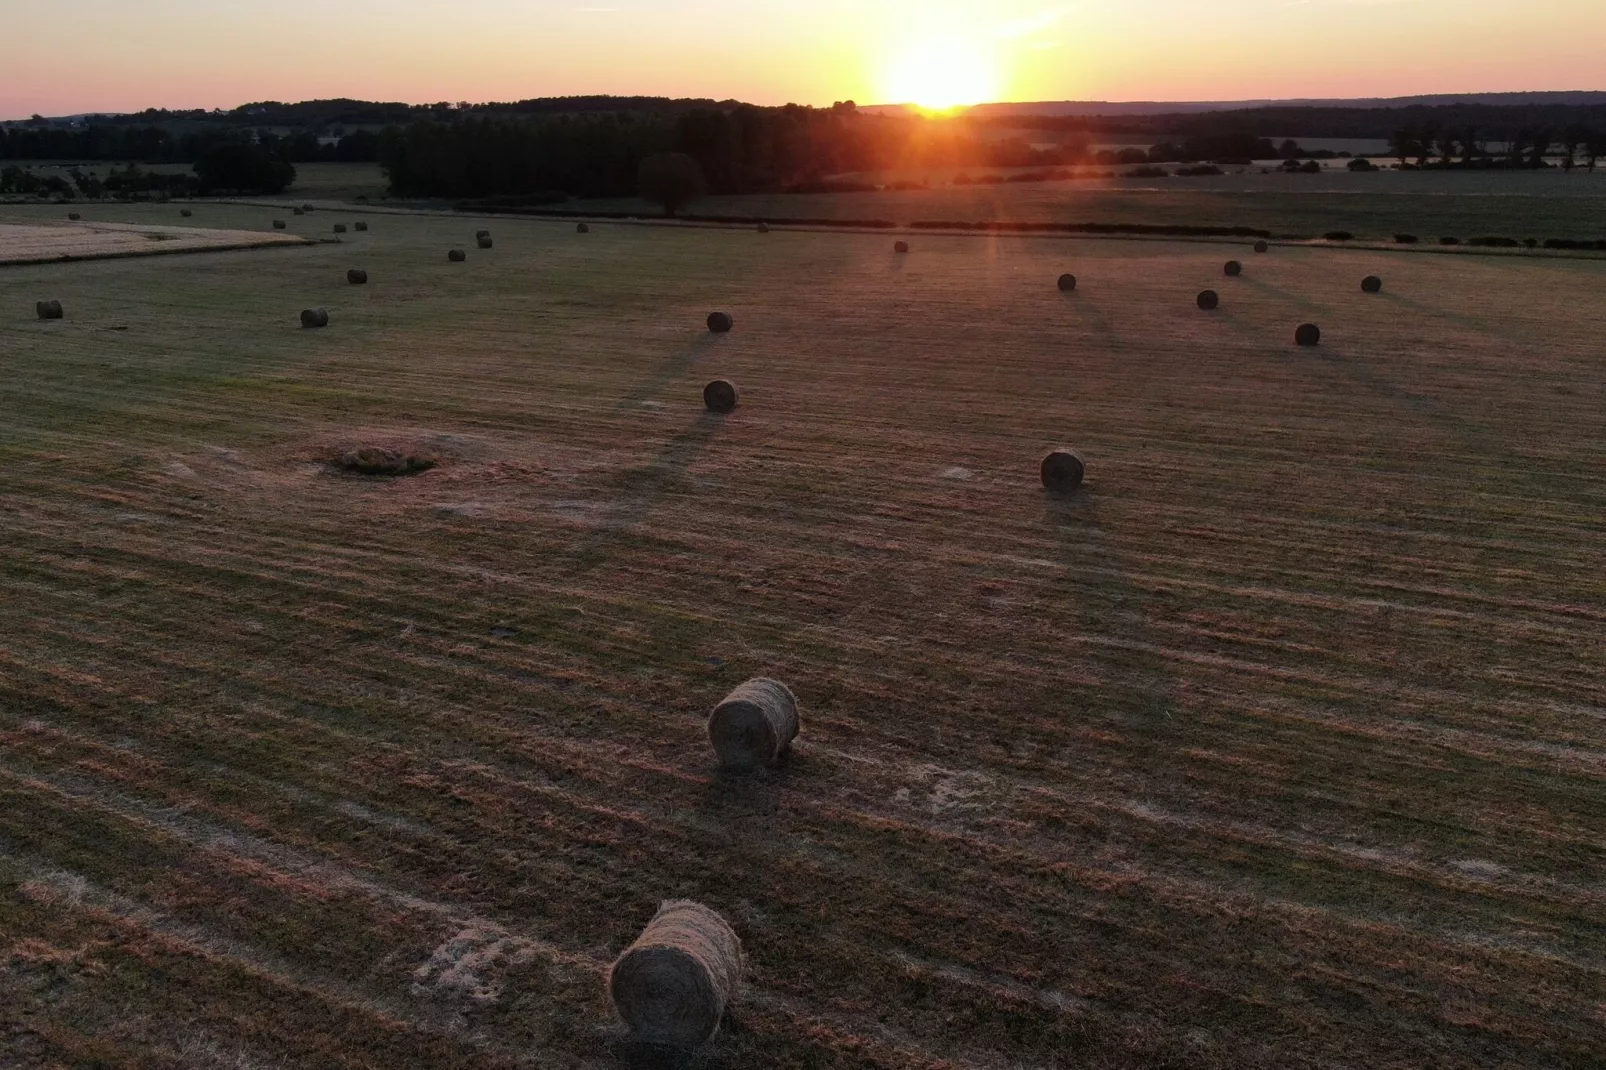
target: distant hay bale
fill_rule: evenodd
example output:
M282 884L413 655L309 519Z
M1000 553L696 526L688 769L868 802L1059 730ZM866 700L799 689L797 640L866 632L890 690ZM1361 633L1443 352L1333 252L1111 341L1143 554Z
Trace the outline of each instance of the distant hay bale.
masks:
M1262 254L1269 252L1269 244L1264 239L1256 242L1253 248L1255 253Z
M722 414L732 412L739 402L739 392L734 383L723 379L716 379L706 385L703 394L706 407L709 411Z
M286 221L280 219L272 220L273 229L278 230L286 230Z
M329 324L329 317L327 311L322 308L309 308L302 311L300 315L300 320L302 328L311 329L324 328Z
M1228 277L1237 277L1241 276L1243 269L1241 262L1234 260L1227 262L1224 268L1224 274Z
M72 212L68 214L68 219L71 221L77 221L81 220L81 214L76 212Z
M309 213L315 210L313 205L310 203L304 203L301 207L303 212Z
M1383 283L1380 277L1373 275L1365 278L1362 282L1362 289L1364 293L1373 294L1380 293L1383 288Z
M764 222L760 222L757 227L758 234L766 234L770 232L770 228L768 224Z
M64 318L63 307L60 300L37 300L36 305L37 317L42 320L58 320Z
M477 238L477 245L480 250L489 249L493 248L493 242L490 236L485 236Z
M911 250L907 241L899 241L895 242L894 249L897 254L906 254Z
M428 454L412 452L400 452L377 447L362 447L342 454L335 462L336 467L348 472L364 475L411 475L434 468L438 463L437 458Z
M356 203L362 204L366 204L370 203L370 198L366 195L358 195L355 199Z
M1075 290L1077 286L1077 279L1075 275L1067 273L1061 275L1058 280L1058 289L1062 292L1071 292Z
M192 210L188 208L183 208L180 213L182 217L188 218L193 216Z
M1045 488L1054 493L1069 493L1077 489L1083 482L1085 475L1085 462L1078 452L1070 449L1057 449L1045 456L1040 467L1041 480Z
M800 721L796 698L787 685L771 679L761 677L748 680L737 687L714 708L707 725L709 739L723 767L738 771L750 771L761 766L772 767L780 762L799 732Z
M366 270L358 269L350 269L347 273L347 277L348 283L355 285L361 285L368 283L368 275Z
M1212 311L1218 308L1220 303L1220 298L1216 291L1207 289L1199 293L1196 300L1199 308L1206 311Z
M448 258L450 262L462 262L466 261L466 253L460 249L451 249L448 254Z
M590 231L589 224L582 222L576 226L576 233L581 234L588 234Z
M489 238L491 235L490 230L482 229L476 231L475 237L478 239Z
M306 209L303 207L293 207L293 214L297 216L302 216L306 214Z
M1296 344L1303 346L1316 346L1320 344L1321 333L1319 327L1314 324L1307 323L1301 325L1297 328L1295 336Z
M369 228L369 224L364 221L358 221L353 224L355 232L367 232Z
M610 966L607 986L619 1016L638 1040L687 1049L698 1047L713 1038L725 1013L738 994L743 974L742 944L730 926L716 911L690 901L665 901L638 938Z
M348 228L345 224L334 224L333 229L333 233L346 233Z
M709 314L707 318L707 327L710 332L719 333L728 333L733 329L734 323L733 317L729 313L716 311Z

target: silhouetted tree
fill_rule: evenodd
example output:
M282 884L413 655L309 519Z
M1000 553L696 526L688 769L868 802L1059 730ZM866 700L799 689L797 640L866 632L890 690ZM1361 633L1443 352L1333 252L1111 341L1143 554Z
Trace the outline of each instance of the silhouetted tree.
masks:
M225 142L213 146L201 153L193 167L203 190L225 190L250 193L280 193L295 180L296 170L290 164L271 155L259 146L240 142Z
M638 192L643 199L661 206L666 216L674 216L677 211L703 196L707 188L702 170L691 156L684 153L672 152L654 154L642 160L638 170Z

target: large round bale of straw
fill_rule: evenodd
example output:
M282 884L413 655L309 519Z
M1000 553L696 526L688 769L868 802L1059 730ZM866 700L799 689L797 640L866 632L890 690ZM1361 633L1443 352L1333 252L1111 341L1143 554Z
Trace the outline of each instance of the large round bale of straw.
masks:
M70 212L68 216L69 221L77 221L81 220L81 214L76 212Z
M477 238L477 247L483 250L493 248L493 240L488 236Z
M297 206L293 208L293 214L296 216L302 216L306 214L306 208Z
M576 233L581 234L588 234L590 231L589 224L582 222L576 226Z
M716 379L706 385L703 394L705 405L709 411L722 414L732 412L739 402L739 392L734 383L723 379Z
M369 224L364 221L356 221L353 225L355 231L360 232L367 232L369 228Z
M717 311L709 314L706 321L708 330L714 333L728 333L733 329L734 323L733 317L729 313Z
M760 222L757 227L758 234L766 234L770 232L770 226L765 222Z
M902 254L906 254L911 250L907 241L899 241L895 242L894 249L895 253Z
M1064 494L1076 490L1083 482L1086 470L1084 460L1076 451L1066 448L1054 450L1045 456L1040 467L1041 480L1045 488L1052 492Z
M188 218L193 216L192 210L188 208L183 208L180 213L181 217Z
M460 249L451 249L448 254L448 261L457 263L466 261L466 253Z
M334 224L333 228L333 232L339 234L347 233L348 227L344 224Z
M1269 244L1264 240L1259 240L1253 246L1254 252L1258 254L1263 254L1269 252Z
M368 275L366 270L358 269L350 269L347 273L348 284L359 285L368 283Z
M1383 283L1380 277L1372 275L1363 279L1361 286L1363 292L1370 294L1380 293L1383 288Z
M485 229L477 230L475 235L476 239L489 238L491 235L490 231Z
M273 229L278 230L286 230L286 221L279 219L272 220Z
M303 328L310 329L325 328L330 320L327 311L322 308L309 308L302 311L300 315L300 321Z
M711 909L690 901L665 901L637 939L618 958L609 969L608 989L620 1017L638 1040L687 1049L698 1047L713 1038L724 1014L738 994L744 969L740 941L725 919Z
M1321 336L1320 328L1316 324L1305 323L1296 328L1295 339L1297 345L1309 347L1319 345Z
M1077 279L1075 275L1067 273L1061 275L1058 280L1058 289L1062 292L1070 292L1075 291L1077 284Z
M735 771L749 771L762 766L774 766L778 764L799 732L800 722L796 698L787 686L775 680L759 677L742 683L717 705L710 716L707 727L708 735L722 766Z
M1207 289L1199 293L1196 299L1198 307L1202 310L1208 311L1212 311L1218 308L1220 303L1219 295L1216 291Z
M38 318L42 320L58 320L64 318L63 306L58 299L36 301L36 313Z
M1227 262L1224 268L1224 274L1228 277L1237 277L1241 276L1243 269L1242 263L1236 260L1232 260Z

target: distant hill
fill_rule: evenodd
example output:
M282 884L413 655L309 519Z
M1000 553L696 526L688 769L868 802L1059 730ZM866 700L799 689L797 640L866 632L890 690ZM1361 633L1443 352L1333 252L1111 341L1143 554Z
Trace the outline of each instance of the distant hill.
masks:
M1273 108L1306 107L1355 110L1470 105L1501 107L1546 106L1606 106L1606 91L1561 91L1469 94L1441 94L1387 98L1326 99L1310 98L1227 101L1171 102L1139 101L1132 102L1072 101L997 103L977 105L968 112L979 117L1003 117L1021 115L1106 117L1172 115ZM895 114L914 110L909 104L862 106L861 112Z

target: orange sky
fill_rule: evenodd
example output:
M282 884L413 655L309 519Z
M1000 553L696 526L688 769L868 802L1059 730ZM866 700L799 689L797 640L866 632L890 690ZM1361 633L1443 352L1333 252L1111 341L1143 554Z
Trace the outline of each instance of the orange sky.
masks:
M277 0L270 4L207 0L6 0L5 31L0 37L0 117L165 107L228 107L254 100L339 96L429 102L597 93L733 97L760 103L890 102L918 96L930 103L1048 99L1164 100L1355 96L1534 89L1606 89L1606 0L1187 0L1084 0L1075 3L800 0L572 0Z

